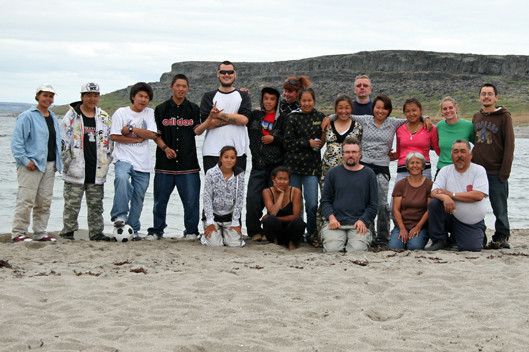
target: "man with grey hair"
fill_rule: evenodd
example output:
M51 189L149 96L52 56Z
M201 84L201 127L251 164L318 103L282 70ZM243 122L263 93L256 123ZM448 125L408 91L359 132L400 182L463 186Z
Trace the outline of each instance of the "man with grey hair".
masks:
M360 164L361 154L361 144L355 137L346 137L342 149L344 163L331 169L326 175L321 201L322 214L327 221L321 232L324 252L353 251L368 250L372 240L372 235L369 229L377 213L378 207L378 196L377 181L374 173L371 169Z
M485 236L485 228L484 218L487 210L485 200L489 191L489 185L485 169L481 166L471 162L472 154L469 141L458 139L453 144L451 153L453 164L443 167L438 174L431 191L431 200L429 204L429 234L432 244L424 249L434 251L448 247L448 237L447 233L451 233L457 244L458 249L462 251L481 251Z

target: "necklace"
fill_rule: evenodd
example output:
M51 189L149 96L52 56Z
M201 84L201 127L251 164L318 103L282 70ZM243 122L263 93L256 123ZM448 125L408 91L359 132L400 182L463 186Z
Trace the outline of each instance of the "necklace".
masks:
M407 124L407 129L410 133L410 140L413 140L413 137L421 128L422 127L421 124L419 124L415 131L412 132L410 129L409 122Z

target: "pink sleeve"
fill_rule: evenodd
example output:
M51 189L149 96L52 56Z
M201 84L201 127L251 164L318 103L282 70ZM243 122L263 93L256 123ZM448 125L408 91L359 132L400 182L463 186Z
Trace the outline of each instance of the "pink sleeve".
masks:
M403 132L403 127L405 128L406 125L404 124L397 129L396 134L396 152L398 159L398 165L402 165L401 162L401 157L399 157L403 154L401 148L401 139L402 141L404 130Z
M435 125L432 129L429 133L430 133L430 136L431 144L433 148L438 156L440 155L440 149L438 144L439 140Z

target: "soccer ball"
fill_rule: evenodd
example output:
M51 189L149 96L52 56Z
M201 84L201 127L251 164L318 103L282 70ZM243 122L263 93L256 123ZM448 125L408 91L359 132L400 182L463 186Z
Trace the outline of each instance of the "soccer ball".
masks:
M125 242L132 241L134 232L132 228L128 225L123 225L125 226L114 228L113 234L117 242Z

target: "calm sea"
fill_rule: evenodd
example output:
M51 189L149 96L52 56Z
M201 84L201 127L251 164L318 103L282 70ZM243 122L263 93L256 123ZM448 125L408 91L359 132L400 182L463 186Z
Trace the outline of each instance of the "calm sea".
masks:
M11 134L14 128L16 117L1 116L4 126L0 134L0 164L3 165L0 170L0 203L5 205L0 210L0 233L8 233L11 229L13 212L16 199L17 182L16 173L16 165L10 150ZM509 182L510 186L509 213L510 222L513 229L524 228L529 228L529 219L526 206L529 201L529 197L526 191L529 184L526 177L529 173L529 139L517 138L513 168ZM63 195L63 182L61 176L56 174L55 184L51 215L48 228L49 231L60 231L62 227ZM168 207L168 212L166 234L175 234L183 231L183 212L180 200L175 189ZM110 220L110 212L112 205L114 170L112 166L105 185L105 195L104 202L105 232L112 232L112 224ZM141 232L145 233L148 227L152 226L152 218L153 196L152 183L154 175L152 172L150 185L146 195L143 212L141 217L142 227ZM79 225L81 229L87 229L86 208L83 203L79 218ZM494 218L489 204L489 211L486 218L486 223L489 228L493 228ZM198 136L197 140L200 164L201 162L201 147L204 136ZM432 165L436 165L437 159L435 153L431 152ZM396 174L396 163L391 163L392 176ZM154 161L154 143L152 143L153 159ZM251 165L250 158L247 165ZM203 172L200 176L203 180ZM394 186L390 185L390 190Z

